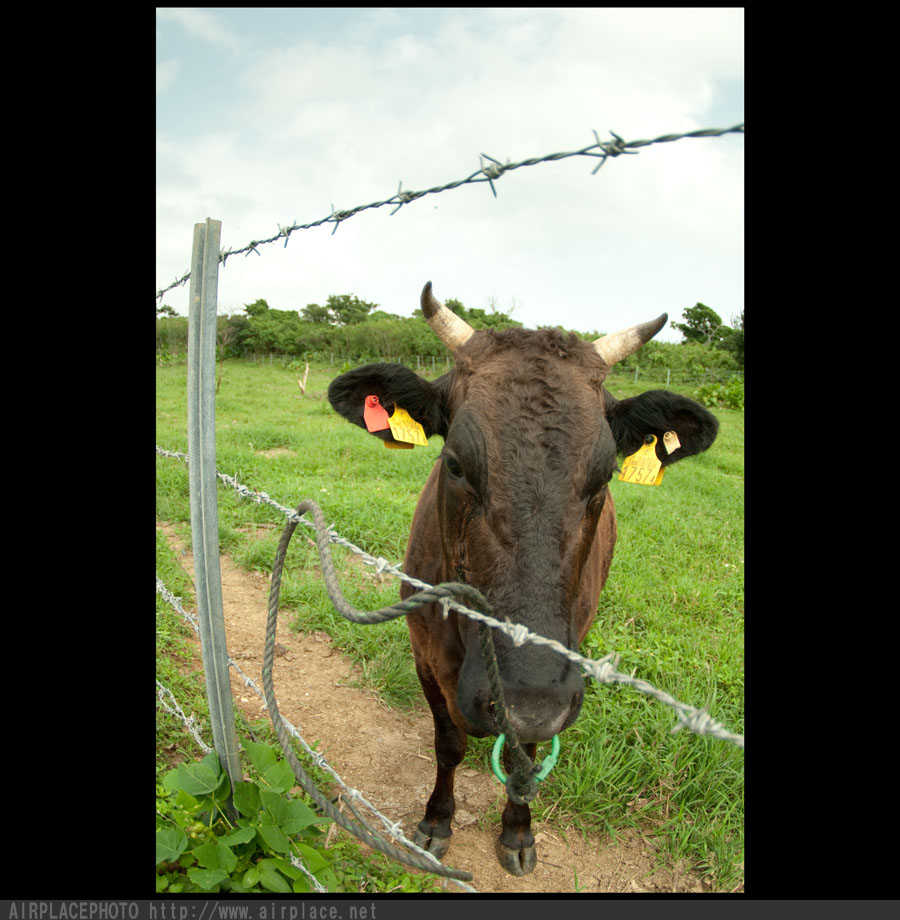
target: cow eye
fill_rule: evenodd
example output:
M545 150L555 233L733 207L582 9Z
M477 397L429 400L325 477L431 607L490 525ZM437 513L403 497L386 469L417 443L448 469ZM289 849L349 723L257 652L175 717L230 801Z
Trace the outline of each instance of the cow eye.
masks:
M605 490L612 478L613 473L605 474L596 477L590 482L588 490L590 494L593 498L598 498L601 494L605 495Z
M444 454L444 465L450 475L456 478L461 478L463 475L463 471L461 465L455 456L448 454Z

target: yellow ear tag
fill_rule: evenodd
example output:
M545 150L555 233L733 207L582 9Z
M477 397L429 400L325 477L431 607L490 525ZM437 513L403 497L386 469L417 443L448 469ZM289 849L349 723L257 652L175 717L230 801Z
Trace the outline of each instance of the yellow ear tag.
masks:
M395 411L388 421L392 434L396 441L407 443L411 445L427 446L427 440L422 425L415 420L401 407L395 405Z
M633 454L625 459L619 477L620 481L651 485L661 485L664 469L656 455L655 448L657 438L653 435L648 435L643 445Z

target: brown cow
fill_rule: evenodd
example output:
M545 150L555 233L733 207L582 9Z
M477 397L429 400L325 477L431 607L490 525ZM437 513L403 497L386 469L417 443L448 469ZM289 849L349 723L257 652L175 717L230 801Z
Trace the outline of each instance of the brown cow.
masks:
M490 600L495 618L508 619L576 650L591 625L610 566L617 533L614 506L607 486L617 468L617 453L632 454L650 433L657 436L657 454L663 466L707 449L715 439L719 422L697 402L665 391L650 391L619 402L602 385L611 366L642 346L662 328L668 316L589 342L556 329L475 331L433 296L430 281L421 293L422 310L431 327L454 354L455 368L431 383L399 364L371 364L348 372L331 382L328 397L336 412L363 428L365 397L375 394L389 414L399 405L423 426L426 435L439 434L446 442L416 507L404 565L406 573L433 584L454 580L475 586ZM498 735L475 622L451 611L446 620L438 603L407 616L416 669L434 718L437 779L415 839L440 859L450 845L454 773L465 752L468 737ZM550 739L575 721L584 697L580 670L554 651L527 643L516 648L508 637L494 630L494 640L510 721L532 759L538 742ZM529 805L506 801L497 855L505 869L516 876L532 871L536 860ZM663 434L674 430L681 445L670 454L663 449ZM372 432L388 442L395 440L389 428ZM401 596L415 592L404 582Z

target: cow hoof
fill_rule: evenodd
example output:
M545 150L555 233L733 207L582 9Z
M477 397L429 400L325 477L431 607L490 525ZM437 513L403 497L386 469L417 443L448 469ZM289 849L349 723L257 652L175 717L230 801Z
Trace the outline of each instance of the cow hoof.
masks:
M424 831L420 823L416 830L413 839L414 843L433 855L440 861L446 853L450 845L451 837L439 837L432 834L430 829L427 825Z
M500 864L509 874L516 876L523 876L532 872L536 865L536 850L534 845L518 849L514 849L498 842L497 853Z

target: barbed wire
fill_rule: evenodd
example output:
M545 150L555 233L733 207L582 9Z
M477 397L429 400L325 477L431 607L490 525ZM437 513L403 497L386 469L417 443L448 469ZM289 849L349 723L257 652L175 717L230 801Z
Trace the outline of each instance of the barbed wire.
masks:
M517 647L527 642L551 648L579 666L584 673L603 684L619 683L652 697L675 711L679 723L670 730L674 733L686 728L699 735L709 735L744 748L744 736L729 731L704 710L681 702L666 692L657 688L648 681L616 670L620 656L613 652L600 659L589 659L556 641L536 634L523 625L500 621L463 605L456 600L441 600L445 613L449 608L508 635ZM329 542L343 546L361 558L364 563L373 566L377 573L387 572L421 590L433 589L433 585L410 576L381 557L374 557L337 534L331 525L328 529ZM315 529L314 523L287 507L270 498L267 493L248 488L232 477L217 470L215 474L241 496L276 508L289 519ZM190 462L186 454L168 451L156 445L157 454Z
M170 689L166 687L157 679L157 695L163 708L168 712L181 720L205 755L211 753L215 750L207 745L200 736L194 716L186 716ZM309 870L298 857L292 854L290 858L293 865L305 874L318 892L327 894L327 889ZM166 595L172 596L157 576L157 592ZM190 615L181 610L181 613L191 619ZM166 697L171 701L171 707L166 701Z
M204 754L208 754L214 750L202 738L199 733L194 715L187 716L170 690L157 679L157 696L163 709L181 720ZM157 591L159 592L161 583L157 577Z
M399 821L394 822L380 812L360 791L346 783L321 752L314 749L290 721L281 715L281 720L290 735L296 739L316 766L331 775L350 800L364 807L375 817L394 840L425 858L436 867L442 867L440 861L431 853L425 850L404 835ZM167 711L180 718L204 752L209 753L212 749L199 737L194 716L187 717L170 692L157 679L158 695L162 705ZM190 624L199 637L199 623L194 615L184 610L181 599L173 594L157 575L156 580L156 590L171 607ZM246 674L233 658L227 655L227 664L237 672L246 687L251 689L265 705L265 695L253 678ZM461 880L450 877L450 881L467 891L477 893L477 889ZM164 690L174 706L169 706L163 698ZM170 457L175 455L169 452L162 452Z
M495 198L497 194L494 182L504 174L520 168L572 157L585 156L600 159L590 174L595 175L609 158L624 154L633 155L639 152L637 148L689 138L715 137L730 133L744 133L744 123L723 129L711 128L682 133L667 134L651 139L626 141L610 130L613 141L601 141L595 129L593 133L596 143L576 151L553 153L544 156L531 158L515 163L503 163L483 153L479 156L480 168L469 176L421 191L403 191L401 179L397 193L387 199L357 206L347 210L335 210L333 203L330 215L305 224L292 223L284 227L277 223L278 233L266 239L252 240L240 249L220 250L219 261L223 266L231 255L255 253L261 255L257 247L284 239L285 249L293 231L310 229L329 223L334 223L332 236L342 222L366 210L380 208L386 205L395 205L389 216L394 215L405 205L425 196L440 193L466 185L487 182ZM157 302L171 290L186 283L191 277L190 269L181 277L156 293Z

